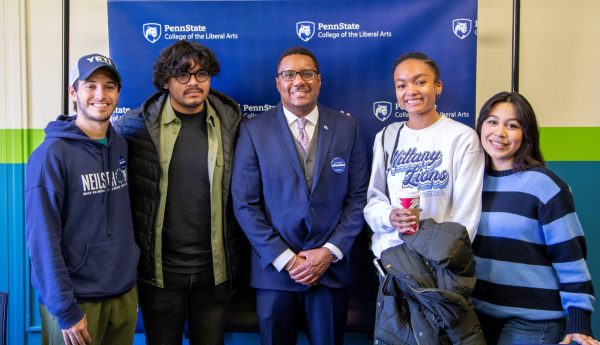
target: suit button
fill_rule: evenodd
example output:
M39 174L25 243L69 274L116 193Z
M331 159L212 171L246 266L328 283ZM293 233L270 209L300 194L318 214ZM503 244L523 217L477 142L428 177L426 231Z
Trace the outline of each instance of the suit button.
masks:
M310 213L314 213L315 210L314 207L310 207L309 209Z

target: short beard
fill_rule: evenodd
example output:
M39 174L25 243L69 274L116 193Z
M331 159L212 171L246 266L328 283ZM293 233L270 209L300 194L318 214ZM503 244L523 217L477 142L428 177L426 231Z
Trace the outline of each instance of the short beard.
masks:
M78 111L77 114L83 116L86 120L93 121L103 123L109 121L114 111L114 109L104 118L100 118L92 116L87 110L86 104L82 104L78 99L76 103Z

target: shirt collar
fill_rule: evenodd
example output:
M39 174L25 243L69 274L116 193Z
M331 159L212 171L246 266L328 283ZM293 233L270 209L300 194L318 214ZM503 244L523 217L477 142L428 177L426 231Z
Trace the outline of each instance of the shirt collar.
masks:
M163 106L163 111L161 115L161 120L163 125L167 125L175 121L177 118L171 103L171 98L169 94Z
M305 117L309 123L313 124L315 126L318 121L319 115L318 106L314 106L316 107L306 116ZM288 110L283 105L283 111L287 121L289 127L294 121L298 120L298 116L297 116Z

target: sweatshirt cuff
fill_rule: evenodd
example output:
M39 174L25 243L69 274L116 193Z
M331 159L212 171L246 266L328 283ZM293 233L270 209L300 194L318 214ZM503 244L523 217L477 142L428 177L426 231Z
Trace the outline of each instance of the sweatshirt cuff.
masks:
M63 313L59 315L55 315L59 327L63 330L67 329L73 326L78 322L84 317L84 313L81 309L77 303L73 303L69 309Z
M593 336L591 326L591 311L574 307L568 307L568 314L567 325L566 329L565 334L570 334L577 333L586 335Z

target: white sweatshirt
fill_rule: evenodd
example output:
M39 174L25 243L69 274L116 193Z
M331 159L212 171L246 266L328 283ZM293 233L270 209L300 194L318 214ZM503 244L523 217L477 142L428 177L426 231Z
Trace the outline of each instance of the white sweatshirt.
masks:
M420 205L421 209L420 219L432 218L438 222L450 221L459 223L466 227L472 242L475 236L481 211L482 186L484 167L484 155L476 132L464 124L442 116L436 123L424 129L416 130L409 129L403 121L389 124L385 133L385 150L388 154L387 173L381 137L383 130L378 133L374 141L372 170L364 213L365 218L374 233L372 237L372 250L376 257L380 257L381 252L390 247L403 243L397 232L390 224L389 217L391 210L397 206L392 201L399 190L406 188L419 189L421 193ZM397 147L393 153L398 130L403 123ZM386 184L390 195L386 192Z

